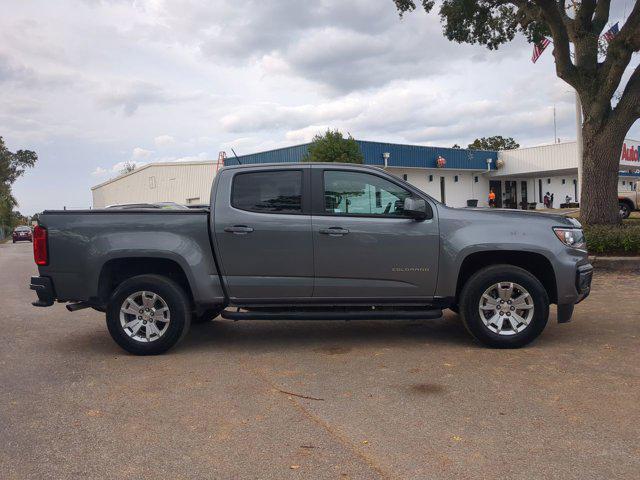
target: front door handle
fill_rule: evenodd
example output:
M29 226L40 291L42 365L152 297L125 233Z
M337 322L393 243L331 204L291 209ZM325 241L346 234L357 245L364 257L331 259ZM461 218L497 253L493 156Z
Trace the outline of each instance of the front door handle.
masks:
M332 236L340 236L345 235L349 233L349 230L341 227L329 227L331 228L324 229L320 229L319 232L320 234L324 234Z
M224 229L225 232L233 233L237 235L244 235L250 233L254 231L254 229L245 225L235 225L233 226L229 226Z

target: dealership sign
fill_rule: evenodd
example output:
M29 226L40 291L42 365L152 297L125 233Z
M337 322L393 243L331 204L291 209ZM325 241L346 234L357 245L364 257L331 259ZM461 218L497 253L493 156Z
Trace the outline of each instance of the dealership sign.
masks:
M640 166L639 152L640 148L640 142L631 140L625 140L623 146L621 154L620 163L621 166L631 166L636 167Z

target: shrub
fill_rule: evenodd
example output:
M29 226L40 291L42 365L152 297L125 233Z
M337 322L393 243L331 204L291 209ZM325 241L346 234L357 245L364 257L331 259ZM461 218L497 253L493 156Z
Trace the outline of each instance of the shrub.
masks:
M640 255L640 223L636 222L627 222L620 226L616 227L612 226L585 226L584 229L588 249L590 254L615 254Z

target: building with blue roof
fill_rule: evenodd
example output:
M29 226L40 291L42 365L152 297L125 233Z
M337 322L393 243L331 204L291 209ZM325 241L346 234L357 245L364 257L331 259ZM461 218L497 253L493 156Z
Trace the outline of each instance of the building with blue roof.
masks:
M364 157L364 163L382 168L411 183L436 199L454 207L463 207L477 202L478 206L487 207L489 192L494 191L496 198L496 206L508 208L542 208L545 194L553 195L553 207L557 208L566 203L575 203L579 197L578 166L579 155L576 141L496 152L360 140L356 140ZM208 204L211 184L220 164L214 161L152 163L102 183L92 188L94 208L112 204L169 201L184 204ZM619 190L632 190L637 188L637 181L640 177L640 162L638 156L640 142L628 138L624 144L620 159ZM277 149L241 155L237 158L244 164L301 162L309 148L310 142ZM225 165L235 165L239 160L228 155L224 161Z

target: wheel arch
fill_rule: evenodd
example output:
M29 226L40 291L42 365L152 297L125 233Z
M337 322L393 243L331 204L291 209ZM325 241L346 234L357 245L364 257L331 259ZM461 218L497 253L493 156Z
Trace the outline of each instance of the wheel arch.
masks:
M505 264L523 268L536 277L544 287L548 294L550 303L557 303L558 295L555 271L550 261L543 255L539 253L526 251L501 251L490 251L474 252L465 257L461 264L458 274L456 289L456 300L458 301L461 291L465 284L472 275L483 268L494 265L501 264Z
M162 275L174 281L183 288L192 305L194 304L194 297L192 285L183 267L174 259L163 257L125 257L111 258L102 265L98 278L98 287L97 291L98 301L101 304L106 304L114 290L125 280L138 275L149 274Z

